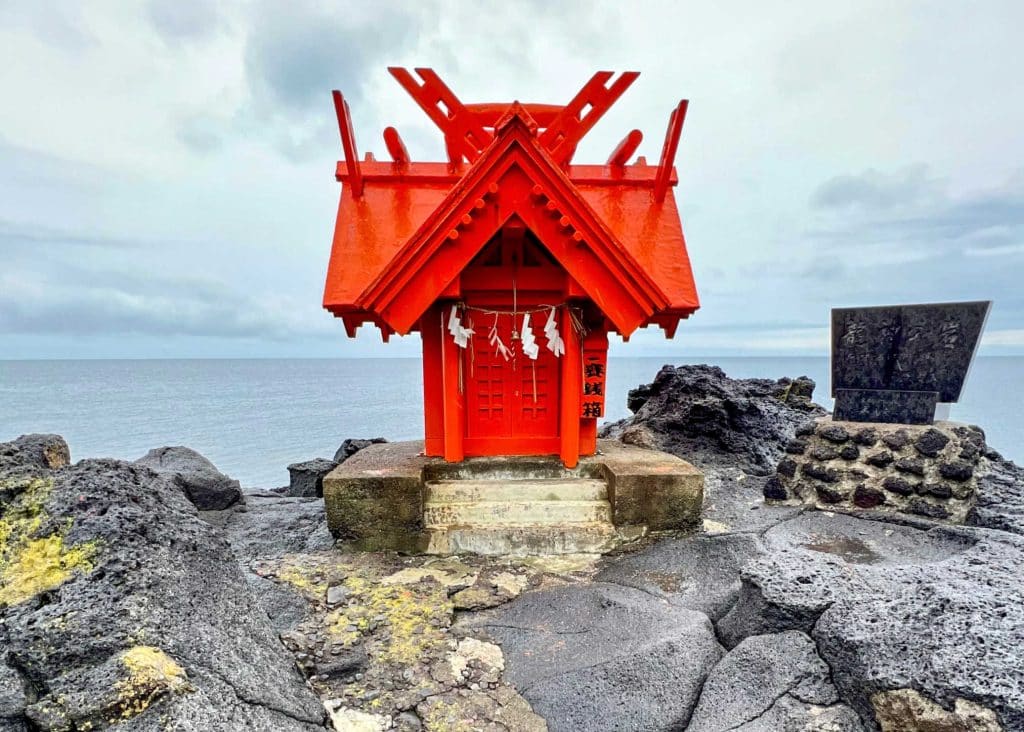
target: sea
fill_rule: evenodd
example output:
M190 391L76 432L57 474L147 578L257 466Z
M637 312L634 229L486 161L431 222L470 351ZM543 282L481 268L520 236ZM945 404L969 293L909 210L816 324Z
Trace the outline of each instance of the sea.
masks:
M288 484L287 465L317 457L331 457L344 438L384 437L391 441L422 438L421 364L418 359L386 358L382 359L111 360L0 361L0 442L31 432L59 433L69 442L73 459L108 457L133 460L158 446L187 445L203 454L247 489L270 488ZM951 420L981 425L991 446L1018 462L1024 460L1024 421L1021 417L1024 357L980 357L975 360L960 402L952 406ZM771 378L808 376L816 381L815 400L831 409L828 358L774 357L708 357L672 363L709 363L721 367L729 376ZM613 421L627 416L627 390L650 381L667 361L662 358L613 358L609 360L605 420Z

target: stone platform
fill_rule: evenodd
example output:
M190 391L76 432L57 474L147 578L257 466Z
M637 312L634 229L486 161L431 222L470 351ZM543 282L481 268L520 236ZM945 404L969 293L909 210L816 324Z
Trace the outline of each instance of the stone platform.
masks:
M704 476L692 465L669 454L601 439L597 455L581 458L579 467L567 471L556 457L486 457L451 463L423 456L423 442L384 443L368 446L327 475L323 482L328 525L332 534L350 548L373 551L392 550L415 553L562 554L604 552L647 531L690 529L700 523Z

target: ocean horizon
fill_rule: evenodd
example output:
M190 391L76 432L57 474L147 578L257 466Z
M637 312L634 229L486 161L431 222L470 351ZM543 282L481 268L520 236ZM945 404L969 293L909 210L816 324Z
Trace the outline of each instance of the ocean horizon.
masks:
M390 440L421 439L423 430L421 362L416 358L0 360L0 442L31 431L63 434L75 459L106 457L135 460L154 447L182 444L197 450L249 490L287 485L287 464L319 457L332 457L342 440L352 437L384 437ZM815 400L831 410L828 357L748 357L610 357L605 422L628 417L627 390L651 381L661 366L706 363L719 366L732 378L771 378L808 376L816 381ZM959 403L952 405L950 419L982 426L992 447L1019 463L1024 457L1024 424L1019 415L1021 400L1006 398L1024 374L1024 356L983 356L976 358Z

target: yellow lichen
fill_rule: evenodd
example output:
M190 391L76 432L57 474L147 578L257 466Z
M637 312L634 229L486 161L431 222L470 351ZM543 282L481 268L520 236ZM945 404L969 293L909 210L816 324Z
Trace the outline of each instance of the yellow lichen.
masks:
M427 732L472 732L476 728L463 718L458 705L438 700L431 705L424 718L424 726Z
M191 689L184 669L161 649L151 646L134 646L121 655L121 662L128 675L116 684L118 699L116 707L115 718L126 719L137 715L144 711L160 696L170 693L182 693Z
M63 584L76 569L86 573L92 570L91 558L95 555L95 543L87 543L68 548L64 547L63 536L58 533L39 539L29 539L21 542L4 562L0 575L0 605L14 605Z
M317 598L326 593L327 583L312 570L293 564L287 564L277 571L276 576L279 580L286 582L304 593Z
M372 623L379 622L387 625L389 632L387 640L378 648L370 650L383 663L414 664L432 650L445 644L448 636L442 630L450 624L453 609L444 588L434 583L419 583L413 586L375 584L359 577L348 577L344 583L353 602L328 614L325 619L326 628L332 640L347 645L353 644L369 631Z
M4 487L17 487L14 499L5 507L0 523L0 606L18 604L46 591L54 589L68 580L75 571L89 572L92 568L91 560L95 554L97 546L95 542L88 542L65 548L64 538L71 525L70 519L57 531L46 536L37 536L47 516L45 506L53 486L52 480L25 479L15 486L9 481Z

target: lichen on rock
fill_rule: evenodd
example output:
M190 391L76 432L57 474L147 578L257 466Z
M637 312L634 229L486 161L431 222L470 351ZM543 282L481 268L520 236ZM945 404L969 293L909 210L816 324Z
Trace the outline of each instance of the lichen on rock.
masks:
M948 710L914 690L907 688L876 693L870 698L882 732L902 732L906 730L918 730L922 732L959 732L969 730L973 732L1002 732L1003 728L994 712L980 705L964 699L956 699L954 709Z
M4 491L15 494L13 500L4 508L0 524L0 606L19 604L63 584L77 571L88 573L93 569L92 561L97 549L97 541L85 542L70 547L65 545L65 535L71 527L70 518L49 534L40 535L49 517L46 508L46 500L53 488L53 480L40 478L24 478L4 480Z
M125 719L133 717L143 712L161 696L171 693L185 693L191 689L186 673L178 663L159 648L151 646L134 646L121 654L120 661L126 672L126 676L116 684L118 698L115 718Z

